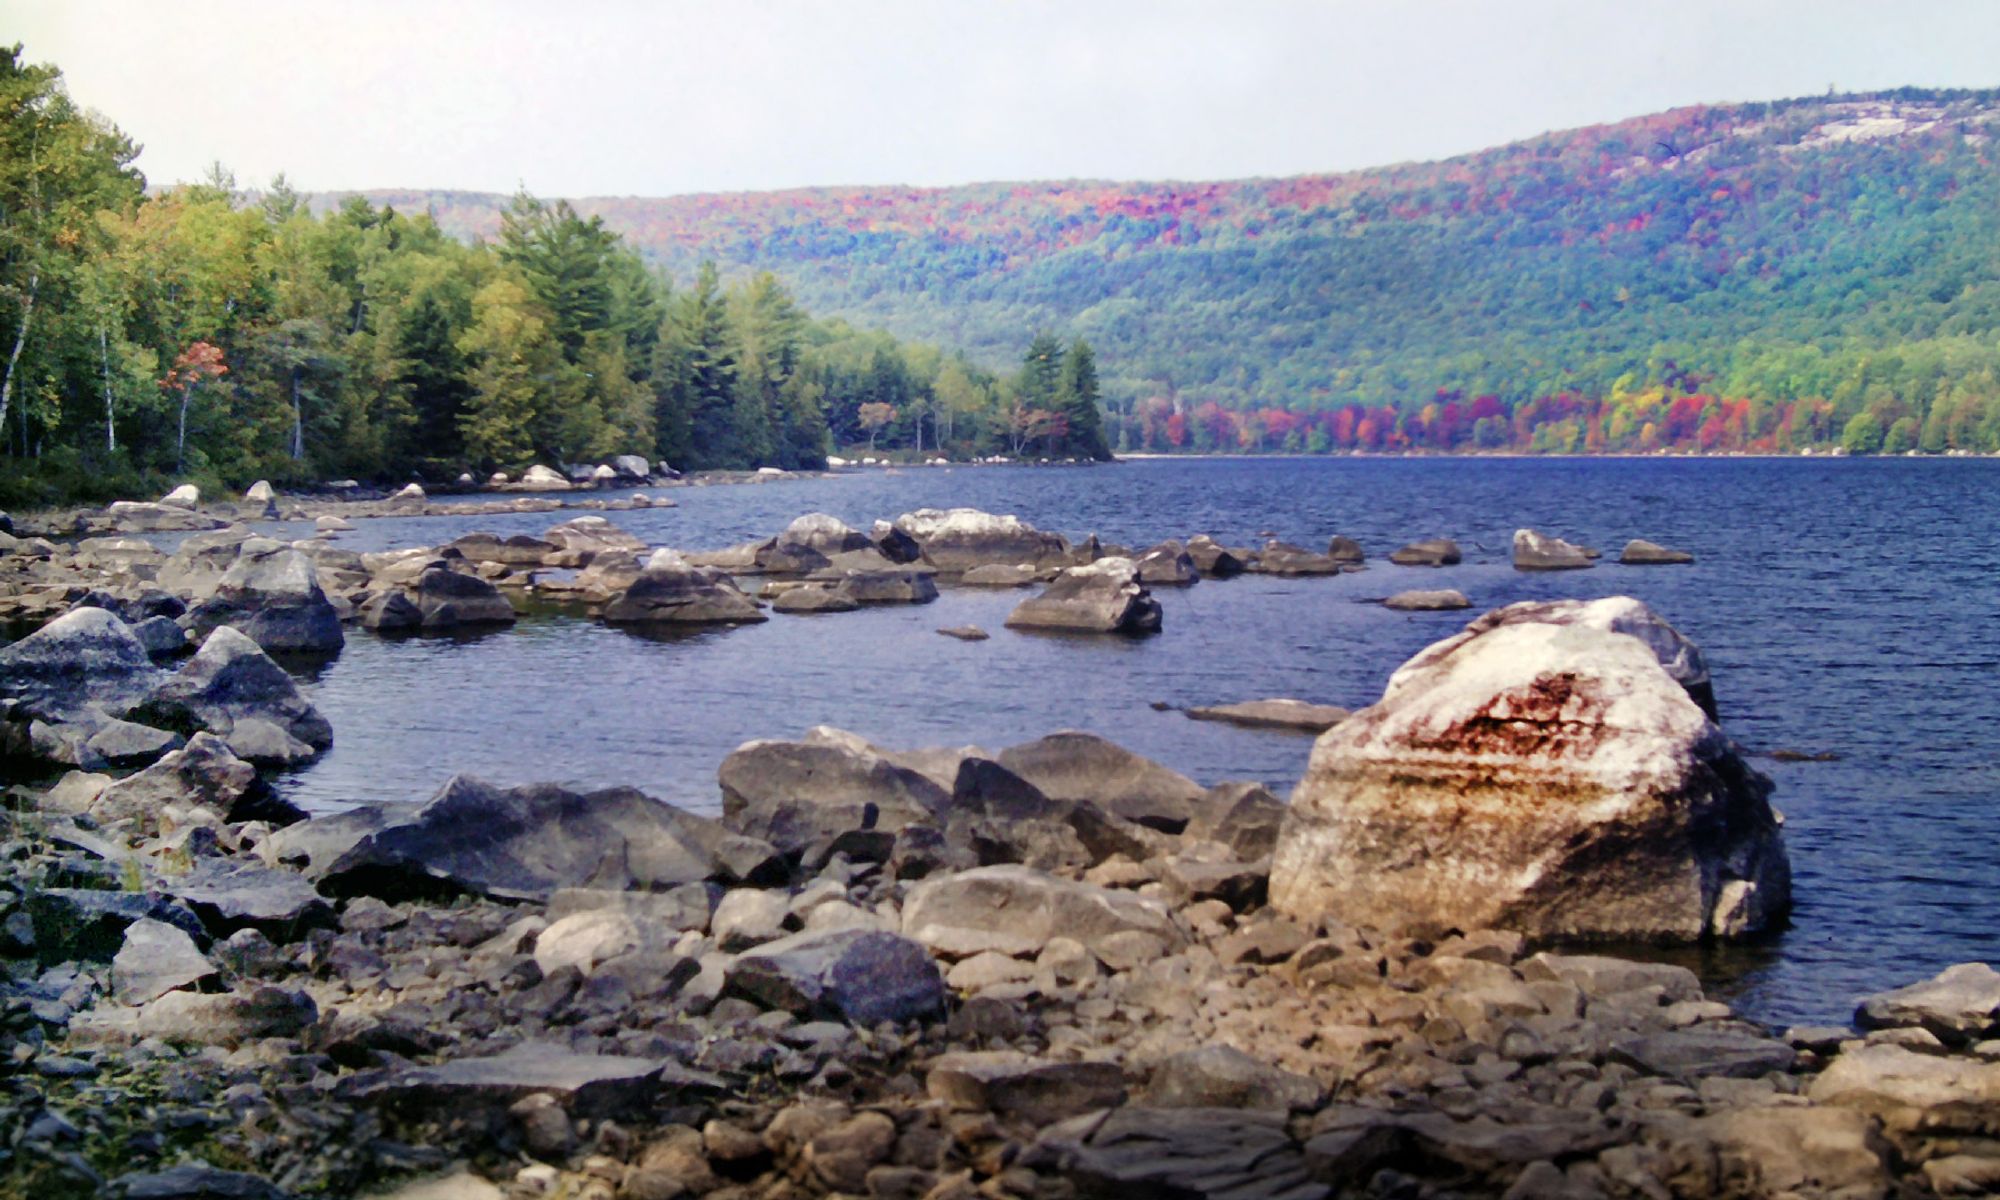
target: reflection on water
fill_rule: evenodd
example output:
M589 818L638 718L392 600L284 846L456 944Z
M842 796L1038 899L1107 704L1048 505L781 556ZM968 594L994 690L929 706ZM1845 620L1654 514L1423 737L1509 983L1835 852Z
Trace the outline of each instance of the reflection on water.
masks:
M2000 608L2000 463L1975 460L1275 460L1149 461L1098 469L955 469L674 491L680 507L608 514L651 544L706 549L773 532L804 511L829 511L858 526L922 506L970 505L1019 515L1045 528L1136 544L1203 531L1242 545L1263 529L1310 547L1338 532L1358 538L1371 554L1368 572L1325 579L1247 578L1160 591L1166 631L1148 639L1026 637L1001 625L1024 592L950 589L931 606L878 608L661 637L607 628L570 609L537 609L512 628L465 636L386 639L355 630L340 657L307 673L308 688L337 731L334 751L283 785L292 799L321 810L372 800L421 800L454 772L595 786L627 784L713 812L717 762L738 743L832 723L889 744L1013 744L1063 727L1093 730L1201 779L1296 780L1311 745L1304 737L1195 721L1157 709L1280 695L1353 707L1373 701L1391 671L1420 647L1461 627L1468 614L1394 613L1365 601L1411 587L1457 587L1482 609L1522 599L1631 593L1651 602L1708 651L1725 727L1751 750L1837 751L1838 762L1758 762L1778 783L1799 898L1794 928L1769 948L1708 953L1701 966L1749 1010L1774 1021L1844 1019L1857 995L2000 951L2000 760L1991 726L2000 702L1992 629ZM439 543L472 529L535 534L568 514L362 521L335 544L361 550ZM1605 548L1608 562L1591 571L1533 576L1507 565L1511 531L1523 524ZM1406 540L1455 536L1469 561L1441 570L1391 568L1383 558ZM1694 567L1622 568L1609 560L1630 536L1693 550ZM963 623L985 627L993 640L966 644L934 631Z

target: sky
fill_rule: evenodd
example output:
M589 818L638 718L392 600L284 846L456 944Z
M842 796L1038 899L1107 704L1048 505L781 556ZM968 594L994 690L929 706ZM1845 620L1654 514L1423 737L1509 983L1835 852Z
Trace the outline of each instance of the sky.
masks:
M558 0L0 0L0 43L23 42L27 60L57 64L77 101L102 112L145 147L138 164L155 186L203 176L218 161L251 187L283 171L300 190L415 188L510 192L521 186L543 196L646 195L850 184L931 185L1019 179L1216 179L1304 174L1444 157L1557 130L1681 106L1898 86L2000 86L2000 1L1926 0L1901 5L1841 0L1051 0Z

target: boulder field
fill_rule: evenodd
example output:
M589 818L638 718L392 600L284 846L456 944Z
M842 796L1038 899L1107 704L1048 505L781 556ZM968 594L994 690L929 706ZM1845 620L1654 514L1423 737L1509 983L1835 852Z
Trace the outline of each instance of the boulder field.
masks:
M257 806L256 774L209 729L125 779L74 772L50 789L16 787L1 818L0 963L8 996L0 1010L0 1191L32 1197L595 1197L601 1200L1048 1197L1887 1197L1986 1194L2000 1175L2000 973L1976 963L1861 1001L1853 1025L1768 1030L1707 995L1685 966L1598 953L1572 939L1711 940L1749 935L1782 919L1787 872L1769 795L1693 694L1710 683L1698 650L1643 606L1626 600L1502 609L1411 659L1374 707L1332 721L1289 805L1257 783L1203 785L1088 732L1064 731L1015 747L887 748L834 728L742 745L718 768L719 816L684 811L636 792L450 781L426 805L298 818ZM160 707L214 727L262 720L303 739L315 730L260 665L250 638L218 628L175 685L101 611L66 621L106 686L79 685L40 644L7 659L12 700L69 723ZM801 548L849 555L838 531Z

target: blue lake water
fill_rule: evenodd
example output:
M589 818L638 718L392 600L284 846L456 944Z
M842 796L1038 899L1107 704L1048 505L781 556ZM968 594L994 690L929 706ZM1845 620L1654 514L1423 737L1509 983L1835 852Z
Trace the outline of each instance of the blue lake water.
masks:
M1415 650L1458 629L1470 614L1397 614L1365 601L1413 587L1458 587L1482 610L1525 598L1636 594L1707 650L1725 729L1754 753L1780 748L1841 755L1827 763L1758 762L1776 781L1797 881L1796 925L1772 946L1700 959L1718 992L1770 1022L1844 1020L1858 995L1916 979L1955 961L2000 958L2000 645L2000 462L1988 460L1664 459L1223 459L1141 461L1100 468L931 468L745 486L673 489L678 508L607 514L649 543L701 550L772 533L804 511L828 511L858 526L920 507L964 505L1017 514L1043 528L1137 545L1206 531L1231 544L1256 544L1264 530L1315 548L1339 532L1365 545L1369 570L1329 579L1241 578L1163 592L1165 633L1142 641L1013 634L1001 622L1022 593L948 589L937 604L774 619L758 626L651 640L558 612L532 614L515 627L473 638L385 640L360 631L307 685L337 732L332 753L282 786L309 809L425 797L454 772L595 786L630 784L700 811L716 808L715 766L739 742L833 723L889 745L976 744L996 748L1062 728L1092 729L1203 781L1259 779L1287 789L1305 764L1309 738L1202 723L1153 709L1279 695L1360 707ZM1508 565L1511 532L1523 524L1608 551L1635 535L1695 552L1696 565L1524 575ZM362 521L336 544L359 550L440 543L469 530L538 533L570 513ZM1403 543L1436 534L1458 539L1468 561L1442 571L1391 567L1385 554ZM981 624L993 640L968 644L937 636L940 625Z

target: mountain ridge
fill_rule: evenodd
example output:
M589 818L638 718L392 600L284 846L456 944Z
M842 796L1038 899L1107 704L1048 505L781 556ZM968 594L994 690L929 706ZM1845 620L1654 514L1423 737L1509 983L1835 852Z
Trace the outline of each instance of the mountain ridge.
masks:
M1349 171L1214 181L1007 180L939 187L851 186L575 200L681 281L708 258L729 278L772 270L814 311L964 350L987 367L1008 363L1033 328L1086 337L1099 351L1113 412L1159 397L1184 414L1206 403L1237 411L1319 412L1348 405L1413 413L1442 393L1498 394L1510 409L1549 394L1607 397L1620 388L1706 389L1781 405L1807 399L1834 406L1824 417L1840 426L1869 404L1865 392L1835 398L1847 359L1920 345L1963 358L1950 339L2000 333L2000 89L1907 89L1676 109L1547 133L1464 155ZM431 211L445 230L463 238L490 234L508 197L469 191L380 189L359 193L374 203ZM1926 418L1933 398L1892 379L1881 422ZM1810 351L1840 359L1776 384L1773 358Z

